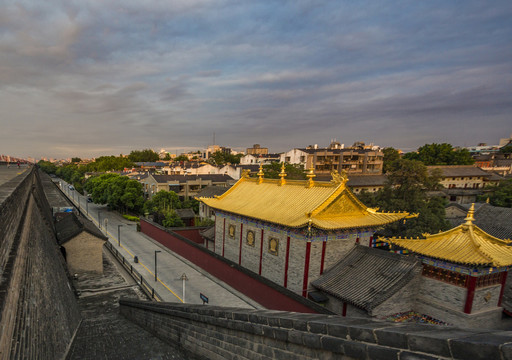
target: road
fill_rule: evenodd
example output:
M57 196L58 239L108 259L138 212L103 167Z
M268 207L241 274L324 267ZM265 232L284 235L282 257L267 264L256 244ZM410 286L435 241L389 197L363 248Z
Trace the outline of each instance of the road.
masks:
M249 298L204 271L145 235L136 231L136 223L126 220L116 212L108 210L106 206L87 202L86 197L81 195L75 190L70 190L66 182L60 180L62 192L71 200L108 236L110 241L144 278L150 282L161 297L163 301L199 304L203 303L199 295L201 293L207 296L209 305L225 306L255 309L263 309L263 307ZM183 288L182 274L186 274L185 289ZM134 256L138 257L139 263L133 262ZM155 282L155 272L157 278Z

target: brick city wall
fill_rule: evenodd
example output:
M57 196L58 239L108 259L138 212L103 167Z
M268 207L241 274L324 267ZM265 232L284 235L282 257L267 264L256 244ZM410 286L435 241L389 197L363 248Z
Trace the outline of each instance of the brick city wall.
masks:
M141 231L171 250L182 256L222 281L269 309L314 313L316 312L325 313L331 312L315 303L289 290L277 285L263 277L207 249L203 246L199 245L172 231L141 218Z
M30 169L11 181L0 186L1 255L2 271L0 294L0 358L47 359L63 358L80 321L80 315L76 301L69 282L64 261L57 245L51 222L48 221L49 208L35 169Z
M409 359L512 359L512 332L477 330L465 330L430 325L408 324L397 324L373 321L368 319L350 319L332 315L304 314L264 310L249 310L174 303L152 303L134 300L120 300L120 312L129 319L165 341L180 348L193 360L256 359L291 359L296 360L319 359Z

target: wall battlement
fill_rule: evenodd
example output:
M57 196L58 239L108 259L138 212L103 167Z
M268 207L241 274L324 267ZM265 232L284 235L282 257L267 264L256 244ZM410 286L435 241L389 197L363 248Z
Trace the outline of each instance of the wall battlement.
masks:
M334 315L294 313L282 311L262 310L253 310L173 303L154 303L121 299L120 310L123 315L165 341L181 348L193 359L300 359L469 359L512 359L512 332L477 330L463 330L451 327L415 324L398 324L374 321L369 319L345 318Z
M49 205L42 189L36 168L32 168L0 186L0 359L29 359L42 358L49 359L62 358L65 354L80 321L80 313L67 274L66 267L55 238Z

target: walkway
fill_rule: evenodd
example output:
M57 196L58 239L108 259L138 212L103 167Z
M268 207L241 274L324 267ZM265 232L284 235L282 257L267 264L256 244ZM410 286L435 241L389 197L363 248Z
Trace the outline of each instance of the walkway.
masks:
M223 282L212 276L188 261L142 233L136 231L136 223L128 221L116 212L108 211L107 207L87 202L85 197L74 190L70 190L66 183L61 180L62 191L96 224L107 234L109 240L142 276L151 283L162 300L168 302L184 302L194 304L203 304L199 294L206 295L209 305L255 309L264 309L260 305ZM133 262L134 256L138 256L138 263ZM188 280L182 281L183 274Z

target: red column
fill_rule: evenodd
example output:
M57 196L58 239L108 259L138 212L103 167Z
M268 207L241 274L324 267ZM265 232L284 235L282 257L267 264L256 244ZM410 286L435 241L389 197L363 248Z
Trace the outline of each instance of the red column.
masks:
M323 274L324 268L325 256L326 246L326 242L328 241L323 241L322 247L321 262L320 274Z
M216 216L215 214L214 231L213 247L213 251L215 252L216 248L215 244L216 246Z
M347 303L345 302L343 302L342 315L344 317L346 316L347 310Z
M467 286L468 292L467 290L466 304L465 302L464 312L468 314L470 314L471 313L474 296L475 292L476 284L477 277L473 276L469 276L468 279Z
M302 292L303 297L306 297L307 295L308 278L310 261L311 245L311 241L308 240L306 244L305 264L304 269L303 290L303 294Z
M356 239L356 243L359 244L360 240L358 236Z
M241 265L242 254L242 250L243 234L243 224L241 224L240 237L239 255L239 265Z
M370 236L369 243L369 247L372 247L373 240L373 236Z
M224 218L223 230L223 234L222 249L222 256L224 257L225 240L225 236L226 224L226 219Z
M285 262L284 277L284 285L283 285L286 289L287 285L287 281L289 262L289 256L290 242L290 238L288 235L287 239L286 254Z
M508 272L509 271L504 271L506 272L503 272L501 276L502 276L501 281L501 288L499 297L498 306L501 306L502 299L504 292L507 278Z
M261 236L260 251L259 268L259 275L261 275L262 271L262 261L263 245L264 235L264 231L262 228L261 232Z

